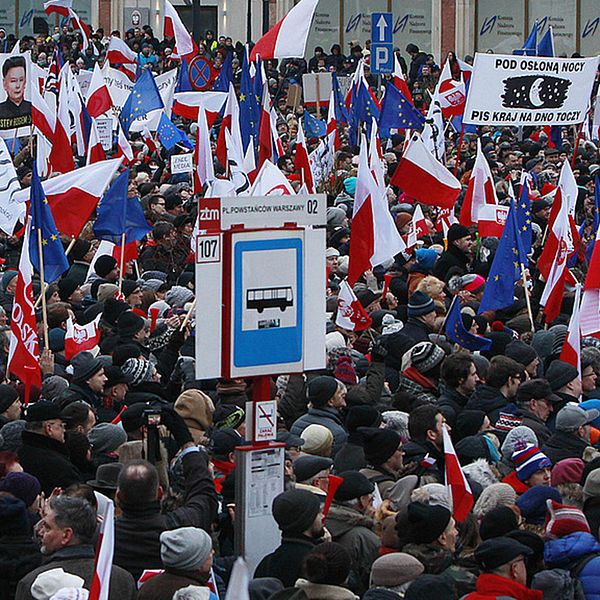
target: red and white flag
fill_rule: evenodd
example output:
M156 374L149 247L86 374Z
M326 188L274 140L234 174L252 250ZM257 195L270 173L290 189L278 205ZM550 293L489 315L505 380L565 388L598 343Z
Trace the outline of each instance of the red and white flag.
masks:
M326 136L327 144L332 154L339 150L341 147L341 142L339 134L338 126L335 114L335 95L333 89L331 90L330 96L326 129Z
M88 143L87 158L86 164L89 165L106 160L106 156L101 143L97 128L95 119L92 118L89 139Z
M86 107L89 113L92 118L97 118L111 110L112 102L108 89L105 83L103 74L98 64L99 63L95 63L90 83L87 94Z
M581 330L580 325L581 307L580 303L581 299L581 284L577 283L575 296L574 300L573 309L569 323L567 334L560 355L560 360L568 363L577 368L580 381L582 377L580 356L581 354Z
M114 66L126 64L135 65L137 64L137 54L120 38L111 35L107 51L107 58L110 65Z
M228 96L227 92L204 91L206 92L178 92L174 94L174 100L172 112L177 115L192 120L197 121L200 107L205 108L207 122L211 127L218 116L226 101Z
M445 208L438 211L437 219L435 221L435 230L443 233L443 238L447 240L447 233L452 224L458 222L455 216L453 208Z
M50 107L42 95L38 86L36 85L31 85L32 122L39 132L49 141L53 139L54 130L55 128L56 116L54 112Z
M101 335L99 328L100 314L93 321L84 325L75 324L70 316L67 322L67 326L65 338L65 357L68 361L79 352L91 350L99 344Z
M142 138L148 149L150 153L157 151L157 146L152 134L145 125L141 132Z
M418 239L428 234L428 228L427 223L420 205L418 203L415 207L409 226L408 233L406 237L406 245L407 249L413 248L416 244Z
M453 208L456 200L461 190L461 184L447 168L432 155L423 142L419 134L414 133L392 177L391 182L417 201L425 204L445 208Z
M44 3L44 10L47 15L52 15L50 14L55 13L65 17L70 17L70 10L72 10L72 6L73 0L50 0Z
M194 192L199 194L202 190L204 185L211 182L215 179L214 167L210 142L210 133L206 119L205 111L201 108L199 112L197 133L196 136L196 145L194 155L195 170L194 171Z
M258 163L257 165L259 170L267 160L274 162L274 149L271 122L271 105L270 94L268 88L268 84L265 80L263 87L262 100L260 108L258 151Z
M298 125L298 131L295 148L294 167L296 171L300 173L302 182L306 187L309 194L313 194L315 192L314 187L314 180L312 172L302 124L299 120Z
M301 0L288 12L285 17L256 42L250 54L250 61L255 61L258 56L262 59L304 58L306 46L314 14L319 0Z
M39 343L37 333L32 282L32 267L29 255L30 224L25 229L23 240L11 317L10 327L12 335L10 341L7 370L17 376L20 380L28 385L41 386L41 375L39 363Z
M57 14L69 18L74 29L80 29L83 41L83 49L85 50L91 43L91 31L89 27L78 15L72 8L72 0L50 0L44 3L44 10L48 15ZM94 54L97 54L97 50L94 46Z
M405 76L402 70L398 59L396 54L394 52L394 69L392 81L393 85L413 104L413 101L411 93Z
M488 163L482 151L480 140L477 138L477 150L475 162L470 177L466 193L463 202L460 215L459 222L467 228L479 222L479 214L480 208L486 204L493 205L497 205L498 203L493 177Z
M596 233L596 237L585 282L580 313L580 323L582 336L589 336L600 337L600 227Z
M454 519L461 524L465 519L473 506L474 502L473 494L469 484L462 470L446 426L442 426L445 467L445 480L449 495L452 499L453 513Z
M458 81L453 78L449 61L446 60L440 76L435 94L437 94L443 115L447 119L464 113L466 97L465 86L463 81Z
M232 83L230 81L228 94L223 117L220 128L216 146L216 156L222 166L226 169L228 168L228 148L226 136L226 131L234 138L232 134L232 129L236 127L239 129L239 107L235 90Z
M373 321L359 301L345 278L340 284L337 302L337 306L336 325L344 329L351 331L361 331L369 328Z
M480 238L487 237L493 237L500 238L504 229L509 210L509 206L500 205L486 204L479 208L478 219L478 230Z
M131 145L129 141L122 128L119 125L118 129L117 146L118 146L116 156L116 158L123 158L123 163L127 165L134 161L134 153Z
M52 140L52 147L49 158L51 171L54 173L68 173L74 171L74 164L73 153L71 150L71 119L69 109L69 99L68 70L70 73L70 67L67 63L61 70L59 81L60 87L56 120Z
M90 589L89 600L109 600L110 582L113 563L114 549L114 504L109 498L95 491L98 506L97 513L101 519L99 527L99 533L96 551L94 572Z
M175 38L175 48L172 57L190 57L197 55L198 49L195 42L183 23L179 15L169 0L164 0L164 37Z
M278 167L270 161L266 161L259 170L250 192L251 196L289 195L294 195L295 192L289 181Z

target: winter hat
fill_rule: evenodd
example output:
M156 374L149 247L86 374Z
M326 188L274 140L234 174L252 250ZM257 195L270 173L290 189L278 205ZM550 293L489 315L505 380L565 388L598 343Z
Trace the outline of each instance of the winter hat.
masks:
M118 294L118 285L111 283L100 283L97 290L96 296L99 303L106 303L110 299L114 299Z
M70 360L73 367L73 373L72 380L75 382L85 382L102 369L104 364L89 351L82 351L77 354Z
M127 359L122 367L123 374L129 377L132 386L140 385L141 383L151 381L153 375L155 371L154 365L149 360L134 358Z
M553 467L551 475L551 485L555 486L562 483L575 483L579 484L581 481L585 463L580 458L568 458L560 461Z
M0 481L0 491L8 493L23 501L27 507L31 506L38 496L41 490L41 486L39 480L35 477L25 472L9 472Z
M104 306L102 310L102 321L106 323L112 327L116 327L119 318L125 311L129 312L130 308L128 304L114 298L110 298L104 302Z
M192 301L194 297L194 294L189 288L181 286L174 286L166 293L165 300L169 305L175 308L183 308L186 303Z
M499 506L509 506L515 504L517 497L515 490L508 483L496 483L484 488L473 509L473 512L476 517L482 517L490 511Z
M453 434L458 441L469 436L473 436L477 434L482 426L486 415L484 411L473 409L475 410L462 410L458 415L455 423L453 427Z
M202 529L194 527L182 527L177 529L166 531L160 534L160 553L162 562L165 567L177 569L183 571L189 571L194 570L201 566L211 556L212 550L212 540L209 534Z
M458 223L453 223L449 229L447 235L448 244L449 244L455 241L471 235L471 233L468 228Z
M452 579L444 575L434 575L426 574L420 576L410 584L404 595L404 600L429 600L452 599L456 597L456 585Z
M498 506L485 514L482 519L480 524L479 531L481 539L485 540L502 536L519 527L517 515L514 510L506 506Z
M578 377L578 372L577 368L561 360L554 360L545 372L545 377L549 382L553 392L557 391Z
M526 367L528 365L539 356L532 346L520 340L515 340L507 345L505 351L505 356L511 358Z
M408 536L409 540L415 543L433 543L446 529L451 518L451 513L448 509L441 506L435 506L427 505L416 502L411 502L408 506L408 515L409 527Z
M70 256L73 260L83 260L84 256L90 251L91 247L91 242L81 239L76 239L71 249Z
M346 348L347 346L344 336L338 331L333 331L335 332L328 333L325 338L326 348L327 352L337 348Z
M65 350L65 341L66 331L61 328L53 328L49 330L48 335L49 348L54 354Z
M546 502L548 510L548 518L545 530L545 535L547 539L555 539L563 537L572 533L579 532L591 533L589 525L583 512L575 507L563 505L550 499Z
M347 411L346 420L346 427L349 432L353 432L357 431L359 427L365 427L369 428L373 427L377 427L381 424L382 418L378 410L371 406L365 405L356 405L358 406L353 406Z
M474 293L478 292L485 285L486 281L481 275L477 274L467 274L462 277L462 286L464 290Z
M103 454L113 452L122 445L127 442L127 435L123 427L109 423L102 422L93 427L88 436L89 440L92 445L95 454Z
M226 456L233 452L237 446L243 445L244 441L242 437L236 430L228 428L214 430L212 433L209 447L213 455L220 456Z
M140 287L137 282L132 280L124 279L121 285L121 291L124 297L126 298L134 292L140 289Z
M362 437L365 457L369 465L375 466L379 466L386 462L398 449L401 443L400 435L396 432L390 429L372 428L361 427L358 430Z
M334 370L334 375L337 380L347 385L355 385L358 383L358 379L351 356L343 354L337 360Z
M338 387L338 383L335 378L328 376L318 376L308 382L307 389L307 393L308 401L314 406L318 408L324 407L337 391Z
M552 464L549 458L544 454L540 450L536 445L528 444L524 449L514 452L511 459L515 467L517 477L521 482L525 482L536 472L546 468L551 468Z
M416 262L418 266L423 269L428 271L432 269L439 255L436 251L429 248L420 248L415 251Z
M515 451L523 449L528 445L537 445L537 438L532 429L526 426L520 425L510 430L501 446L501 452L505 458L510 459Z
M144 328L146 324L145 320L140 316L130 310L128 310L119 315L117 322L117 328L118 334L122 337L132 337Z
M530 556L533 552L529 547L512 538L501 536L485 540L475 551L474 556L481 569L486 572L493 571L499 567L510 562L519 556Z
M18 272L14 270L7 270L2 276L2 289L5 290L8 285L12 280L13 278L17 276Z
M26 421L21 419L22 420L17 420L6 423L0 430L0 435L3 439L2 450L16 452L22 447L22 437L21 435L25 428Z
M215 410L212 399L202 391L195 389L190 389L183 392L177 399L174 406L175 410L184 420L193 436L197 430L206 432L213 425L213 414Z
M346 212L342 208L338 207L328 207L326 210L326 215L327 225L330 227L338 227L343 226L344 222L347 217Z
M425 571L422 563L412 555L400 552L393 552L382 556L375 560L371 567L370 582L370 586L394 587L399 586L414 580Z
M314 456L301 456L294 461L293 466L294 473L296 477L296 482L304 482L309 481L319 473L326 470L329 470L333 464L333 462L330 458Z
M85 585L85 580L76 575L64 571L63 568L56 568L40 573L35 579L31 587L30 592L31 596L36 600L47 600L57 593L61 589L66 587L81 588Z
M585 410L575 402L569 402L556 414L555 427L556 431L564 431L568 432L575 431L582 426L590 423L600 416L600 412L596 409L591 409Z
M227 428L236 429L245 421L245 411L240 407L233 403L221 402L217 408L214 411L212 418L215 428L220 429Z
M444 485L437 483L429 483L417 488L412 491L410 499L413 503L425 504L429 506L441 506L451 511L452 509L451 502L448 493L448 488Z
M315 520L321 509L320 501L318 496L306 490L296 489L290 489L276 496L272 505L272 514L280 530L285 533L301 533L309 529Z
M600 497L600 469L596 468L588 474L585 480L583 487L583 496L584 502L590 498ZM0 430L0 434L1 432L6 426Z
M375 488L374 484L361 473L357 471L344 471L338 475L343 478L343 481L335 492L334 499L337 501L341 502L354 500L366 495L372 494Z
M424 341L416 344L410 351L410 362L411 366L421 373L426 374L439 365L445 359L445 353L440 347L433 343Z
M23 501L17 497L10 495L0 495L0 535L11 535L9 534L19 535L30 534L30 523L27 511L27 507Z
M68 302L69 298L79 286L79 283L74 279L67 278L61 279L58 283L58 292L60 299L64 302Z
M2 413L8 409L19 397L17 390L13 387L6 384L0 384L0 413Z
M109 255L102 255L98 257L94 264L94 269L97 275L101 278L105 278L111 271L117 267L117 260L113 257Z
M557 502L562 502L562 498L560 492L555 488L548 486L537 485L529 489L516 500L516 504L519 508L523 517L528 524L542 525L545 521L547 508L546 503L549 499L555 500Z
M432 298L423 292L421 291L415 291L410 297L408 301L407 312L408 317L418 317L435 311L435 304Z
M308 454L329 457L331 454L331 450L333 445L334 439L332 432L325 426L317 424L311 424L301 432L300 437L305 440L302 451Z
M491 463L493 462L490 447L487 442L485 436L479 435L475 435L471 436L468 436L457 442L455 448L457 456L461 465L467 465L472 463L478 459L484 459Z

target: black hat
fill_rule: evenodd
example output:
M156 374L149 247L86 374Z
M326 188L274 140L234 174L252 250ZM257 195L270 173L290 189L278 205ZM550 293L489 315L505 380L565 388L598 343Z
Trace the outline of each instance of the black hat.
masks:
M211 452L215 455L220 456L225 456L234 451L236 447L244 444L244 440L236 430L229 428L222 428L214 431L211 438L210 445Z
M382 420L380 412L372 406L364 405L357 405L349 408L346 417L346 427L349 432L355 432L360 427L365 427L369 428L374 427L379 427Z
M294 447L299 448L304 445L305 441L302 437L299 436L286 431L282 431L277 433L276 441L281 443L285 443L287 449Z
M545 376L549 383L553 392L557 391L578 377L578 372L577 368L561 360L554 360L550 365L546 371Z
M235 429L243 423L245 419L245 410L233 403L221 402L215 410L213 414L213 421L215 429L222 429L226 428Z
M362 436L365 457L368 463L373 466L379 466L386 462L398 449L401 443L401 438L398 433L390 429L372 428L362 427L357 430Z
M137 430L144 425L144 410L149 407L145 403L137 402L128 407L121 415L121 425L127 433Z
M558 395L554 394L550 385L546 379L539 378L526 381L519 385L515 398L518 403L526 403L533 399L539 400L544 399L554 403L558 403L564 401Z
M107 378L107 381L105 385L106 388L110 388L119 384L129 384L131 381L129 377L123 373L120 367L112 365L105 367L104 372Z
M418 317L435 311L436 309L434 301L430 296L423 292L418 290L413 293L408 300L407 313L409 317Z
M326 405L336 392L338 388L338 382L334 377L328 376L318 376L308 382L307 389L307 394L309 402L318 407Z
M542 198L543 199L532 200L531 205L532 213L536 213L551 206L551 202L547 200Z
M456 597L456 586L453 580L444 574L440 575L425 574L420 576L414 581L410 585L407 589L404 596L404 600L430 600L451 599Z
M116 490L118 486L118 477L123 467L123 463L109 463L98 466L95 479L87 481L87 484L95 488L110 490Z
M89 351L83 351L74 356L71 361L73 368L73 376L72 378L74 382L84 382L91 378L95 374L103 368L103 364L99 359L94 357Z
M473 436L477 434L482 426L486 415L484 411L473 409L475 410L463 410L459 413L453 426L453 434L458 441L469 436Z
M132 293L136 290L140 288L136 281L124 279L122 282L121 290L124 297L126 298Z
M320 472L326 470L330 469L334 462L330 459L325 457L313 456L308 455L306 456L301 456L294 462L293 467L294 473L298 482L304 482L309 480Z
M102 255L94 262L94 269L96 273L99 277L104 278L117 266L117 260L113 257L109 255Z
M41 422L51 420L59 419L64 421L65 420L61 415L61 410L59 406L53 402L44 400L41 400L34 403L30 403L27 407L25 413L25 422Z
M411 502L408 506L409 536L409 540L416 543L433 543L446 529L450 521L452 515L448 509L439 505L428 505L417 502Z
M468 228L458 223L453 223L449 229L447 235L447 239L449 244L455 241L472 235Z
M526 367L539 356L532 346L520 340L515 340L507 345L505 349L505 356L511 358Z
M70 257L74 260L82 260L91 248L91 244L89 241L81 239L77 239L73 245L70 252Z
M518 519L514 510L507 506L498 506L485 514L482 518L479 530L481 539L486 540L503 536L519 527Z
M370 481L361 473L357 471L346 471L339 474L339 476L343 478L343 481L336 491L334 499L338 501L348 501L360 498L362 496L373 493L374 489L374 484Z
M119 316L126 311L128 311L130 308L128 304L122 301L113 298L109 298L104 304L104 307L101 312L102 312L102 320L112 326L116 326Z
M4 384L0 384L0 413L5 411L19 398L19 394L14 387Z
M74 279L67 278L65 279L61 279L58 283L58 292L60 299L64 302L68 302L69 297L72 295L79 286L78 282Z
M290 489L276 496L272 505L272 514L282 532L301 533L309 529L315 520L321 509L320 502L318 496L306 490L294 489Z
M511 538L502 536L486 540L475 550L474 556L483 571L492 571L503 565L508 563L520 556L528 556L532 554L532 550L523 544Z
M490 461L491 459L489 446L484 437L480 435L471 435L473 436L468 436L458 441L455 447L457 456L461 465L467 465L480 458Z
M142 317L130 310L128 310L119 315L117 322L117 331L121 337L132 337L144 328L146 323Z
M525 164L525 170L530 171L537 165L544 161L541 157L535 157L528 160Z
M365 308L375 301L379 300L380 296L375 293L369 289L364 289L357 292L356 293L357 298L362 306Z

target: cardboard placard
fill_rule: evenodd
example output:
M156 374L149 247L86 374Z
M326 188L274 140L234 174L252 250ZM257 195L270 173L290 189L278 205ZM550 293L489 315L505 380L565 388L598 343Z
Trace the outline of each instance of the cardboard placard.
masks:
M193 165L192 161L193 153L186 153L188 154L171 155L171 174L186 173L191 173L193 170Z
M113 143L112 118L97 118L96 121L96 127L97 131L102 147L104 151L111 151Z

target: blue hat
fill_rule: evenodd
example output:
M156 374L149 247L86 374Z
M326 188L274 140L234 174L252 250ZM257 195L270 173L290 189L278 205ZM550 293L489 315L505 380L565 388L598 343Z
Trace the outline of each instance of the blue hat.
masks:
M516 500L516 504L519 508L523 517L527 523L539 525L544 524L547 510L547 500L550 499L562 503L562 498L560 493L556 488L548 486L538 485L529 489Z
M420 291L416 291L409 298L407 310L408 317L418 317L435 311L435 304L431 297Z
M415 251L415 254L418 266L424 269L428 270L432 269L438 257L438 253L434 250L427 248L420 248Z
M48 336L49 342L49 349L54 353L62 351L65 349L65 339L66 331L60 328L54 328L49 330Z
M349 194L353 196L354 195L356 190L357 178L354 176L345 179L343 184L344 186L345 191Z

